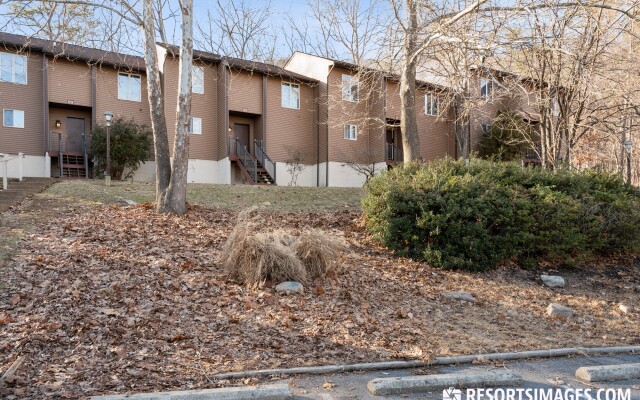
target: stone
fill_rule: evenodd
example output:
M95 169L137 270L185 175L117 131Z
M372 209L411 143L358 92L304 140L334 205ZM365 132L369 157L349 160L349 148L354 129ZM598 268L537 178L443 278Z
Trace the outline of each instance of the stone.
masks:
M550 303L546 310L547 315L553 318L569 318L573 316L573 310L570 308L560 304L556 303Z
M298 282L292 281L287 281L279 284L275 287L276 292L288 295L290 294L294 294L298 293L302 294L304 292L304 288L302 284Z
M442 296L448 299L454 300L458 300L472 303L476 303L477 299L469 293L468 292L458 291L452 291L450 292L446 292L442 293Z
M551 287L563 287L565 286L565 282L564 278L560 276L548 275L541 275L540 278L541 280L546 286Z
M619 309L621 312L626 314L631 313L632 310L631 307L628 306L623 304L620 304L619 307Z

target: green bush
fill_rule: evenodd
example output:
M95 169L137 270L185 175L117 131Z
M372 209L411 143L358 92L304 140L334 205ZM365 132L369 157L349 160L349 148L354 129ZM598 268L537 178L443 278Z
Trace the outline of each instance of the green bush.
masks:
M153 143L152 132L145 126L136 124L133 120L127 120L120 118L116 118L112 123L110 129L111 177L116 180L122 179L124 170L128 168L128 173L125 178L129 178L139 168L140 164L149 159L151 155ZM106 137L107 131L105 126L98 125L92 135L91 142L91 149L94 159L94 169L97 175L102 175L106 169Z
M428 261L433 266L454 269L481 270L492 268L507 260L512 260L526 266L545 259L563 265L578 265L594 254L626 253L640 250L640 192L623 184L619 177L592 172L575 172L567 170L549 171L539 168L524 168L514 163L496 163L475 159L466 167L463 162L446 159L426 164L407 164L385 172L373 178L366 186L363 207L367 228L379 241L401 255Z

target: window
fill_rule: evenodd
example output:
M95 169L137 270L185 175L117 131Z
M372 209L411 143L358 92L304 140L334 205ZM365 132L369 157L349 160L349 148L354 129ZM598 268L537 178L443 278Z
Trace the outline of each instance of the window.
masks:
M281 87L282 99L281 103L282 107L286 108L299 109L300 105L300 90L299 85L290 83L283 82Z
M491 80L485 79L481 79L480 82L480 93L481 97L490 97L492 93L493 85L493 81Z
M189 123L189 125L188 132L192 134L198 134L198 135L202 134L202 119L200 118L195 117L191 117Z
M194 65L192 71L192 93L204 94L204 68L199 66Z
M344 126L344 139L351 140L357 140L357 125L356 125L349 124Z
M439 115L438 114L439 100L437 96L429 93L425 95L425 114L435 116Z
M24 111L18 110L4 109L3 114L3 124L5 127L24 128Z
M491 124L483 124L481 125L483 133L487 135L489 134L491 128Z
M342 96L343 100L354 102L358 102L358 79L352 76L343 74L342 77Z
M137 101L141 101L141 76L132 74L124 73L119 73L118 78L118 99L124 100Z
M2 52L0 55L0 80L3 81L27 85L27 57L22 55Z

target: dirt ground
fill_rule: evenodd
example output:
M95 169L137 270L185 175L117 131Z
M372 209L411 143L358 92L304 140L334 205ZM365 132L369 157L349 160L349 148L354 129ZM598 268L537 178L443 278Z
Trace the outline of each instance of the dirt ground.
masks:
M2 217L0 233L4 239L0 296L0 371L4 371L21 355L25 361L0 393L2 398L81 398L98 394L203 388L256 382L216 381L215 373L239 370L402 359L427 359L437 356L575 346L640 344L640 258L630 257L600 260L580 270L529 270L505 268L486 273L463 273L433 269L426 264L398 257L373 243L362 228L358 210L315 207L320 212L283 213L263 208L264 229L283 227L294 229L316 227L349 243L337 266L335 276L307 287L304 295L284 296L276 294L271 283L255 291L229 281L216 263L222 246L235 223L237 209L192 206L185 216L158 215L147 205L103 204L70 200L55 187ZM544 311L552 301L571 307L576 315L570 320L551 320ZM550 289L541 284L538 277L541 272L562 274L567 283L566 288ZM467 291L479 300L473 304L443 298L443 291ZM630 314L623 314L618 307L620 303L634 307Z

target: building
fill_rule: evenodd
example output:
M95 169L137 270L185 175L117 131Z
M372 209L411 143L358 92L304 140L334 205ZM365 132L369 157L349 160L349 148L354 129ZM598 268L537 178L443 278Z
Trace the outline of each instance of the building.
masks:
M191 116L189 128L189 182L231 184L235 183L351 187L363 185L368 173L391 167L402 160L402 133L400 129L400 101L398 76L300 52L294 53L283 68L274 65L233 58L196 50L194 54ZM144 59L138 57L0 32L0 100L3 110L0 132L0 153L14 154L23 153L23 175L38 177L91 177L91 156L87 150L92 130L104 121L104 112L150 126ZM416 99L422 159L427 161L448 156L457 157L456 122L449 101L443 101L448 95L448 88L418 80ZM160 43L157 45L170 144L175 125L179 66L178 47ZM474 86L487 100L470 119L470 137L476 150L484 128L501 108L512 105L507 97L494 101L493 92L500 78L477 69ZM134 175L134 180L151 181L155 179L155 163L149 159ZM9 176L17 175L15 163L9 167Z

